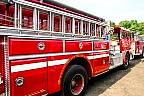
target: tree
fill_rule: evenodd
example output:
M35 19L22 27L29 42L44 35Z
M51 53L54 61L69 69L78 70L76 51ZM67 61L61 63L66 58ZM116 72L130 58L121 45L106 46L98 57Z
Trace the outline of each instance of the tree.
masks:
M132 31L136 32L139 31L139 29L138 31L139 27L138 29L139 25L137 21L138 20L132 20L130 21L130 25L131 25L129 29Z
M141 35L144 34L144 22L140 22L142 23L139 23L139 25L138 29Z
M140 32L140 34L144 34L144 22L142 22L138 23L137 20L130 20L132 21L124 20L126 21L121 21L119 24L120 27L123 27L130 30L131 31L136 32Z
M130 21L124 20L126 21L121 21L119 24L120 27L124 27L124 28L128 29L132 26L131 25Z

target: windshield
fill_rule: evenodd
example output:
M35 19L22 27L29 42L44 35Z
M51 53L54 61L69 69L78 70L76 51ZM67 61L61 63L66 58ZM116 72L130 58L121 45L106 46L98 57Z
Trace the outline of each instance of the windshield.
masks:
M115 33L111 34L111 40L119 40L120 36L119 37L119 33L113 32Z
M143 41L144 41L144 36L140 36L140 40Z

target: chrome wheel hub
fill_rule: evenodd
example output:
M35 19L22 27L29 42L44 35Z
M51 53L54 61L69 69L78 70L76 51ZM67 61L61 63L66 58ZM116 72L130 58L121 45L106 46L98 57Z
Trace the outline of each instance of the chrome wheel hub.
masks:
M76 74L72 79L71 81L70 88L72 94L75 95L79 95L82 91L84 87L84 77L80 74Z

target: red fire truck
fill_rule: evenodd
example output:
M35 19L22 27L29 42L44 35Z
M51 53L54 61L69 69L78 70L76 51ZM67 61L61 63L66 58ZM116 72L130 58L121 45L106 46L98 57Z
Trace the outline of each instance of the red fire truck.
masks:
M140 36L138 32L134 34L133 32L133 39L134 39L132 43L131 44L131 50L130 50L134 57L135 56L139 56L144 57L144 38L141 34Z
M41 96L54 93L60 91L63 96L83 96L84 93L87 87L88 80L92 77L95 77L121 65L123 68L127 68L129 64L130 56L130 38L126 34L129 32L124 31L119 28L115 28L111 40L109 37L109 28L105 20L101 18L79 10L57 2L52 0L1 0L0 3L0 92L1 96Z

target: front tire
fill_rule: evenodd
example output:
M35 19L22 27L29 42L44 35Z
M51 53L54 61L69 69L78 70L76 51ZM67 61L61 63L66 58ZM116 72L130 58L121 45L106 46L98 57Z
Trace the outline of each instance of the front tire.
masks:
M129 54L126 54L125 59L125 61L122 66L122 69L127 69L128 68L130 63L129 64L130 58Z
M72 65L65 74L64 79L63 77L62 90L62 96L83 96L87 87L88 80L88 76L87 72L85 68L79 65Z
M143 48L141 56L141 58L144 58L144 48Z

